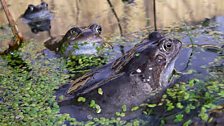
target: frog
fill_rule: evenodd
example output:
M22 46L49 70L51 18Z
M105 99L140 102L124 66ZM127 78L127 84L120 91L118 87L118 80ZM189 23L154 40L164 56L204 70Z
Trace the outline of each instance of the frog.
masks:
M44 43L45 47L49 49L58 53L64 57L67 57L77 55L97 55L97 53L101 47L105 44L103 38L100 36L102 31L102 27L98 24L92 24L88 26L78 27L73 27L68 30L61 38L53 38L49 40L48 40Z
M64 35L53 37L44 42L45 47L48 48L43 51L43 52L45 56L50 58L57 57L61 57L65 59L66 59L66 67L68 68L68 72L72 74L75 74L74 78L81 75L86 72L98 66L105 65L108 61L107 55L108 56L107 50L113 49L112 48L112 46L106 42L104 40L101 36L102 29L101 25L94 23L87 26L76 26L69 29Z
M64 99L58 101L61 109L61 113L69 113L70 115L78 120L88 120L94 118L104 117L108 118L117 117L116 112L122 112L126 115L121 118L128 120L137 117L142 112L137 112L138 114L132 111L132 107L139 106L151 100L156 99L170 86L169 79L171 76L174 69L174 65L182 46L182 42L175 38L171 39L164 36L158 32L152 32L151 34L136 45L122 56L112 62L97 68L93 70L74 80L72 80L70 84L62 88L64 92ZM126 108L124 112L122 108Z
M51 22L53 15L49 10L48 8L48 4L46 2L42 1L40 4L35 6L36 5L31 4L30 3L24 13L21 17L26 24L28 24L31 29L32 32L37 34L38 32L49 31L51 28Z

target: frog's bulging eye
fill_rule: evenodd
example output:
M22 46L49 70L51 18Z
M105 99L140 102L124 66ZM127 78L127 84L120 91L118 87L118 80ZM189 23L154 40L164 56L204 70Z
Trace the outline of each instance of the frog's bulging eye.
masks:
M76 35L81 33L82 32L80 28L76 27L73 28L69 30L71 35Z
M48 6L48 4L44 2L42 2L41 5L42 6L45 8L49 7Z
M29 11L33 11L35 6L33 5L29 5L28 7Z
M165 42L162 47L163 47L163 50L167 52L171 51L173 47L173 43L169 42Z
M97 26L96 29L97 33L101 34L102 30L101 26Z
M101 34L102 30L102 27L100 25L96 24L93 24L88 27L94 32L98 34Z

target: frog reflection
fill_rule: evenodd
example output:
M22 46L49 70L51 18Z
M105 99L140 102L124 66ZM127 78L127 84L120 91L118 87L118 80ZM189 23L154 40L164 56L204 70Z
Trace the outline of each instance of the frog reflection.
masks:
M35 6L35 5L30 4L23 15L22 16L22 20L23 18L24 22L28 24L31 29L32 32L35 33L41 32L44 31L49 31L51 28L51 24L52 14L48 9L48 4L45 2L41 2L40 4Z

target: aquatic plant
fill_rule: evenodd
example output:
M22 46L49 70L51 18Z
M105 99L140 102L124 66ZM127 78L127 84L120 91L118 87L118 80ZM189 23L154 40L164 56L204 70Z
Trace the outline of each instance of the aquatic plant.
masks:
M209 79L211 80L204 81L196 79L193 79L188 82L183 82L176 84L171 88L167 89L166 93L163 95L161 101L155 106L148 106L148 108L146 111L148 115L152 115L156 113L157 109L158 111L159 109L162 114L163 115L160 115L161 120L161 124L172 123L178 123L186 126L193 122L192 118L200 118L201 121L208 122L213 121L209 118L209 114L208 111L218 106L219 106L221 100L223 100L224 98L223 89L224 91L224 80L220 80L220 81Z
M55 92L59 87L67 82L70 75L66 71L66 63L65 59L61 58L53 58L49 59L45 57L41 53L37 54L33 52L34 43L29 43L24 46L17 51L11 52L10 54L0 57L0 69L1 67L0 76L0 126L15 125L41 125L58 126L70 124L76 126L105 125L111 126L115 125L120 126L125 124L129 125L133 124L137 126L141 123L137 120L130 122L124 121L119 118L108 119L104 118L94 118L92 120L85 122L80 122L75 119L70 117L69 114L59 114L59 107L56 100ZM93 102L89 105L97 111L100 111L100 108ZM82 97L78 100L81 102L85 101ZM99 91L101 94L102 92L100 89Z
M107 61L106 57L98 57L91 55L85 56L87 55L80 55L76 56L72 56L67 59L66 64L68 70L72 73L74 73L78 75L78 74L82 74L90 70L91 69L96 67L99 66L103 65L107 63Z

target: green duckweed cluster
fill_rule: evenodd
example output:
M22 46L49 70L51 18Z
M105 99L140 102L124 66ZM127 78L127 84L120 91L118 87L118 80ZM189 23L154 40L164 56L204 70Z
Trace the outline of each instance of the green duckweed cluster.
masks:
M175 84L172 88L167 89L166 93L163 95L161 101L157 104L149 104L146 112L149 116L150 115L156 114L156 111L160 110L163 115L160 115L161 121L161 125L165 125L167 123L181 124L185 126L189 125L193 122L192 118L193 119L199 118L201 121L206 122L211 122L213 118L209 118L209 110L213 109L219 106L224 98L224 80L216 81L218 80L213 80L201 81L197 79L192 79L194 80L191 80L187 83L182 82L182 83Z
M122 111L116 113L117 118L108 119L104 118L93 118L93 120L85 122L79 122L69 116L69 114L59 114L59 107L56 101L55 92L61 85L66 83L70 75L65 72L67 70L73 73L83 73L94 67L107 63L102 58L89 56L76 56L70 57L67 61L62 58L58 58L48 59L43 56L32 52L33 48L37 48L38 46L32 43L19 51L16 51L0 58L0 126L22 125L26 126L28 125L35 126L41 125L58 126L70 124L76 126L92 126L97 125L110 126L135 126L144 125L145 123L140 120L133 120L129 122L121 120L121 117L125 116L126 106L122 106ZM147 108L144 112L148 117L153 116L159 116L160 125L173 124L188 126L187 125L193 124L195 117L205 122L209 122L213 120L209 115L209 111L223 104L224 94L224 79L219 80L214 78L206 81L195 79L185 82L175 84L172 88L169 88L158 103L150 103L146 104ZM101 107L97 107L97 105L93 100L89 106L99 112ZM219 72L223 79L223 65L218 68L220 69L214 68L215 73ZM139 110L141 106L133 106L132 111ZM81 97L77 100L81 102L85 102L85 98ZM98 93L103 94L99 87Z
M0 56L0 69L1 67L0 76L0 125L3 126L19 125L24 126L30 125L35 126L44 126L42 125L57 126L66 125L68 124L74 126L82 126L103 125L114 126L112 125L120 126L124 125L133 126L137 126L141 124L140 120L134 120L130 122L124 121L119 118L105 119L107 118L95 118L92 120L85 122L81 122L77 121L69 116L69 114L59 114L59 107L56 100L55 92L61 85L66 83L70 75L66 73L66 63L65 59L61 58L53 58L49 59L45 57L41 54L35 54L31 53L33 45L32 44L28 44L18 51L15 51L4 56ZM93 103L89 105L97 109L96 104Z
M14 52L4 57L5 60L2 59L2 62L6 62L0 67L5 67L4 72L0 74L0 87L1 93L0 114L1 112L0 119L0 126L9 125L62 125L67 118L68 120L69 115L62 115L58 114L59 112L59 107L56 102L54 94L54 90L58 88L61 84L65 83L67 76L63 72L63 66L58 67L63 61L60 59L52 59L48 61L44 62L33 61L32 64L22 60L19 56L18 52ZM28 67L31 70L23 69ZM13 55L16 59L11 59ZM19 66L23 66L22 68Z
M73 73L77 75L75 76L81 75L93 68L103 65L107 63L107 58L103 56L91 55L75 55L69 54L70 55L66 56L67 58L66 63L67 69L68 69L70 73ZM75 52L73 51L77 50L83 46L84 46L89 43L87 42L82 43L84 44L79 44L77 43L73 44L73 49L69 50L70 53ZM62 47L60 48L60 52L63 56L65 54L66 50L67 49L69 45L68 42L64 42L62 45ZM96 49L98 54L102 53L104 49L103 47L98 47L93 45Z
M107 63L107 62L106 58L102 57L97 57L93 55L85 56L87 55L79 55L77 56L71 56L66 62L67 67L70 72L73 73L78 74L82 74L88 71L93 68L98 67L96 66L101 66Z

